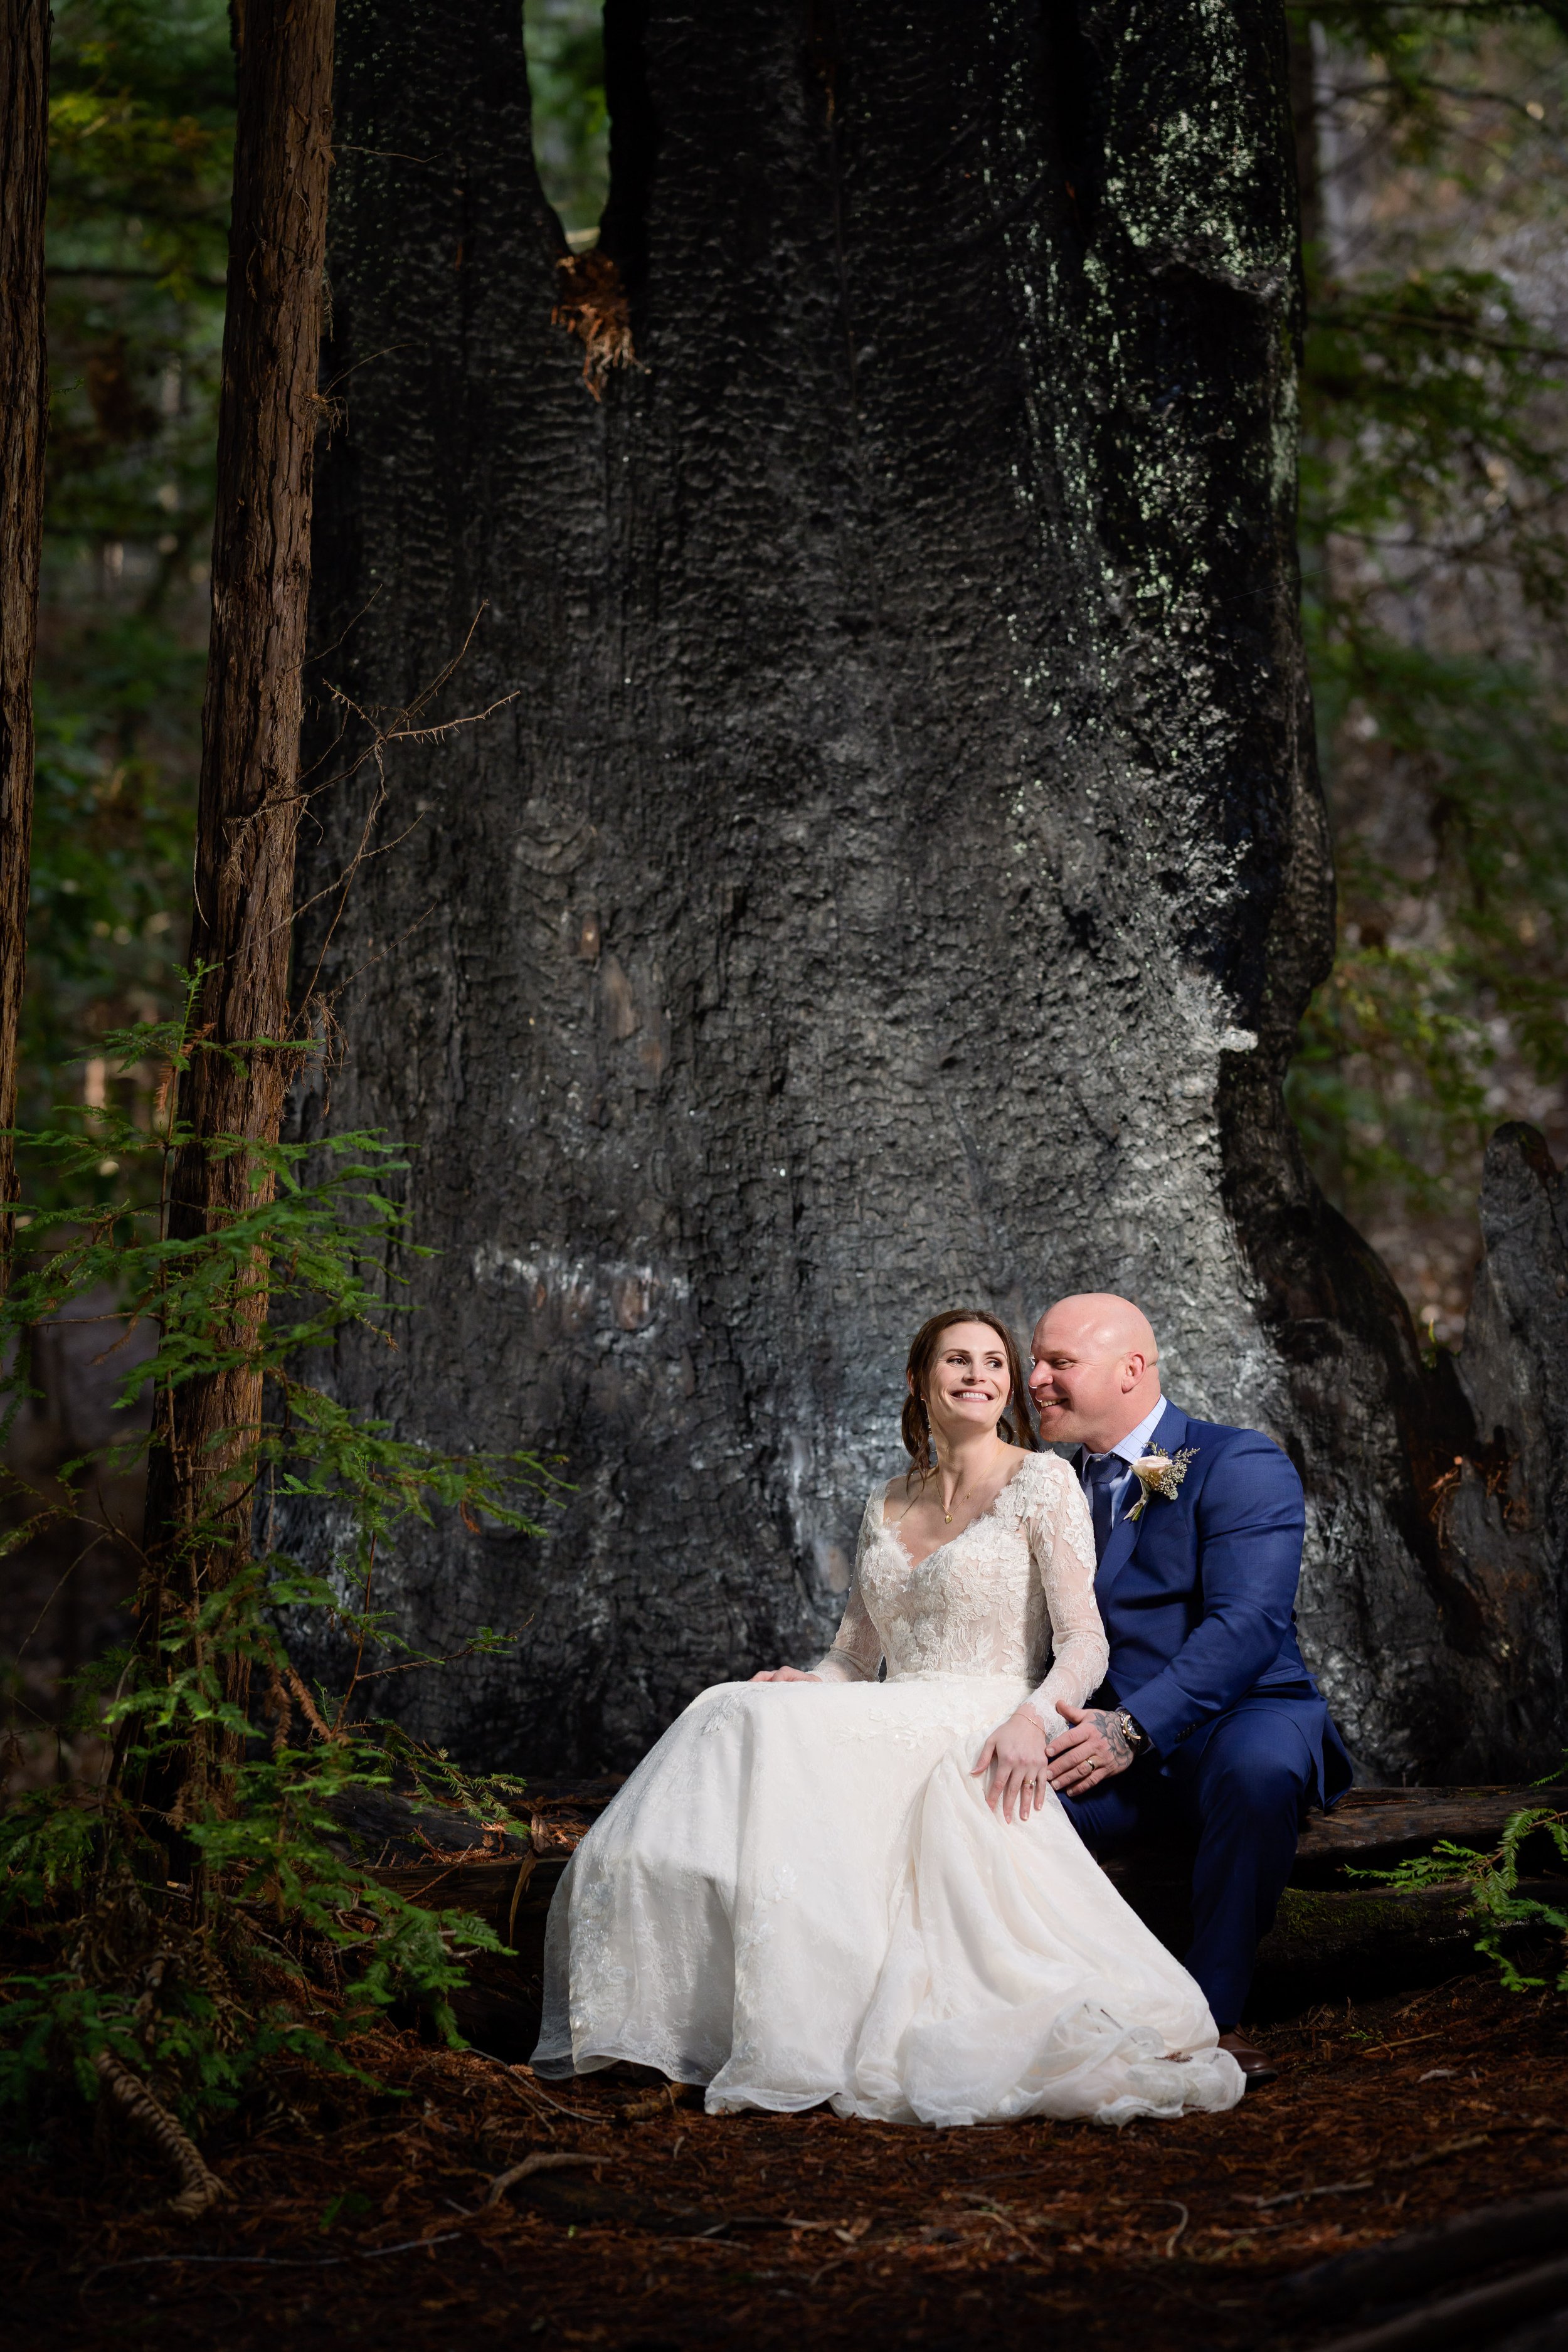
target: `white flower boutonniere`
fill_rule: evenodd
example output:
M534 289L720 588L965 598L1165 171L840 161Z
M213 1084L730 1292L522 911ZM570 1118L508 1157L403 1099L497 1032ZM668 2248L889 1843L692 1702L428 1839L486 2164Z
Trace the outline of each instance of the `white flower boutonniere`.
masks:
M1130 1520L1137 1521L1152 1497L1174 1498L1197 1448L1186 1446L1172 1456L1161 1451L1153 1451L1141 1458L1131 1465L1140 1484L1141 1491L1139 1499L1127 1515Z

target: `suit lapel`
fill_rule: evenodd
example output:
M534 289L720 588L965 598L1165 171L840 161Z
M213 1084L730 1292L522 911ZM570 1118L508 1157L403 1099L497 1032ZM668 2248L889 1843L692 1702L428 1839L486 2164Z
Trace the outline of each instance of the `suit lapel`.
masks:
M1095 1579L1096 1598L1102 1612L1113 1586L1132 1556L1151 1509L1164 1507L1158 1502L1147 1506L1136 1519L1124 1516L1116 1522ZM1180 1448L1187 1429L1186 1415L1169 1402L1149 1443L1172 1455Z

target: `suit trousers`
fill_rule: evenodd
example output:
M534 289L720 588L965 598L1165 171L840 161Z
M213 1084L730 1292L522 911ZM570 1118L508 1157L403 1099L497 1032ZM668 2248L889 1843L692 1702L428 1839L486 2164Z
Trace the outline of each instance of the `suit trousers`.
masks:
M1294 1698L1258 1693L1243 1700L1163 1759L1146 1757L1084 1798L1064 1797L1064 1806L1090 1851L1100 1855L1141 1836L1183 1833L1197 1841L1192 1884L1193 1939L1184 1962L1202 1989L1221 2032L1238 2025L1251 1984L1258 1940L1268 1931L1292 1867L1301 1818L1317 1793L1318 1760Z

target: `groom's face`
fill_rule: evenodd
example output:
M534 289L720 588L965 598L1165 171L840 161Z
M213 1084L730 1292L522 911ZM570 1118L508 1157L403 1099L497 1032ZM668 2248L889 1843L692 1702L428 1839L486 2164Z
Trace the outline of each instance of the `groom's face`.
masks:
M1038 1417L1041 1435L1046 1441L1098 1445L1117 1441L1126 1418L1131 1364L1121 1334L1110 1332L1094 1318L1057 1307L1043 1316L1033 1335L1029 1387Z

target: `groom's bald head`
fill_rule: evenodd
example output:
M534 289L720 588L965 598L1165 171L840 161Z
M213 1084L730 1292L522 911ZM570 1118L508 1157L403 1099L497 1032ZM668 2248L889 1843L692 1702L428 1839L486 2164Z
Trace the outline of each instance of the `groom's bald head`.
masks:
M1158 1355L1152 1326L1134 1302L1113 1293L1093 1292L1068 1296L1047 1309L1037 1328L1037 1337L1047 1330L1061 1339L1102 1350L1140 1350L1152 1364Z
M1039 1416L1042 1434L1049 1441L1080 1442L1094 1452L1109 1451L1153 1408L1160 1392L1157 1342L1146 1315L1131 1301L1110 1293L1087 1293L1058 1299L1041 1318L1033 1334L1030 1388Z

